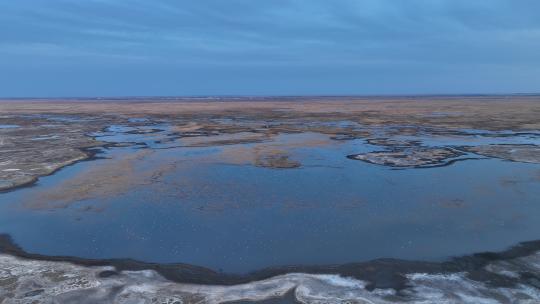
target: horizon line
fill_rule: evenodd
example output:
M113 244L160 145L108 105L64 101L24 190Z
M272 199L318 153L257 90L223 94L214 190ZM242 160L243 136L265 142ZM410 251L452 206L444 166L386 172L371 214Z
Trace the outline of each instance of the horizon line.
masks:
M0 97L0 100L57 100L61 99L68 100L115 100L138 99L223 99L250 99L273 98L346 98L350 97L355 98L380 97L464 97L513 96L540 96L540 92L514 92L512 93L448 93L404 94L325 94L321 95L311 94L297 94L275 95L252 94L248 95L237 94L222 94L200 95L122 95L70 96L58 96L52 97L36 96L14 97Z

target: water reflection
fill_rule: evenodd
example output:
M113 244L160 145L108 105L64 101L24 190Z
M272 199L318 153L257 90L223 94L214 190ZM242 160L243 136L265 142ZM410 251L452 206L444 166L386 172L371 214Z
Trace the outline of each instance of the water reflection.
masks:
M138 146L110 148L103 151L104 159L80 163L40 180L37 186L2 194L0 198L0 232L8 233L27 251L51 255L68 255L96 258L126 257L155 262L179 262L200 265L228 272L245 272L269 266L293 264L328 264L360 261L383 257L432 260L441 260L450 256L488 250L500 250L518 242L537 238L540 227L540 165L518 163L492 159L467 161L440 168L399 170L348 159L344 155L379 150L378 146L367 144L364 139L331 140L328 136L314 133L282 134L270 140L212 146L190 146L189 139L168 140L170 129L165 125L145 127L150 131L114 126L97 135L98 139L111 142L141 142L151 148L142 149ZM268 168L257 163L257 153L264 156L273 151L286 151L288 159L301 163L300 168L288 169ZM416 138L428 144L438 142L438 138ZM444 138L445 144L452 144L451 140Z

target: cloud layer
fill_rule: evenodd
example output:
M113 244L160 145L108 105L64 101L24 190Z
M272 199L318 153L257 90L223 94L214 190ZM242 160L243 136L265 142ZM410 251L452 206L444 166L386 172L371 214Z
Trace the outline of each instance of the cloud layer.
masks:
M0 65L4 71L0 76L0 96L85 96L108 95L202 95L225 94L231 95L336 94L398 94L540 92L540 2L533 0L409 0L284 0L262 1L245 0L157 1L129 0L93 0L81 1L59 0L19 0L0 3Z

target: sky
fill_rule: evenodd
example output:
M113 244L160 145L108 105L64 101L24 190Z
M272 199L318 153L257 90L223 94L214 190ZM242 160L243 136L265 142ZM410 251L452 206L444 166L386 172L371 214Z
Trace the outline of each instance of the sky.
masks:
M540 92L540 1L533 0L48 0L0 0L0 97L165 96L222 95L375 95L430 94L528 93Z

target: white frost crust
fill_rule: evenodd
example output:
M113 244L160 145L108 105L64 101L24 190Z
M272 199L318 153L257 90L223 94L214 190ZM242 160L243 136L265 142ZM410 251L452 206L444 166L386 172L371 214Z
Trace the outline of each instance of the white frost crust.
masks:
M466 273L436 274L413 273L406 276L408 288L398 293L392 289L377 289L370 291L366 289L367 282L337 275L319 275L299 273L291 273L249 283L230 286L185 284L171 282L152 270L136 271L124 271L112 276L101 278L97 275L104 270L113 270L113 267L85 267L63 262L33 261L0 254L0 304L21 303L93 303L199 303L215 304L233 301L259 301L275 297L281 297L291 291L298 302L306 304L351 303L360 304L383 303L441 303L446 304L463 303L486 304L511 303L540 303L540 290L533 286L520 283L511 288L494 288L484 283L468 279ZM487 266L486 270L499 274L519 277L520 268L538 274L540 269L540 253L531 256L508 261L495 262Z

